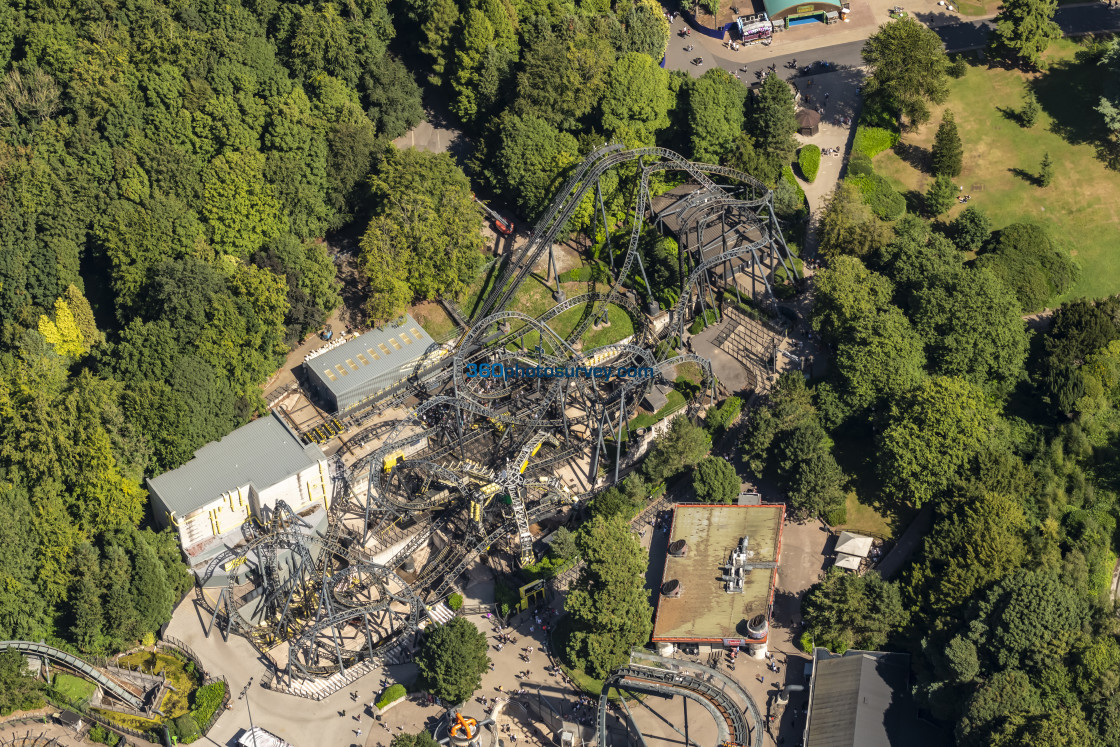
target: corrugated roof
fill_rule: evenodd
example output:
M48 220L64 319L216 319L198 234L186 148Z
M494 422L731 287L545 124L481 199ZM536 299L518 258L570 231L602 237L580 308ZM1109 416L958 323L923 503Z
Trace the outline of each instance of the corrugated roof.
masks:
M911 735L917 726L916 711L908 695L909 657L904 654L873 652L850 652L844 656L834 656L818 648L814 668L810 699L807 747L889 747L893 744L921 744L925 741L911 742L899 741Z
M400 370L420 357L434 341L410 315L406 315L400 326L388 325L379 330L375 329L361 335L304 363L308 373L318 380L334 394L337 399L386 375Z
M166 507L182 517L204 506L228 491L251 483L259 491L274 485L326 457L316 444L303 445L298 438L280 419L276 412L237 429L219 441L210 443L197 450L194 459L178 468L148 480L149 488L162 500Z

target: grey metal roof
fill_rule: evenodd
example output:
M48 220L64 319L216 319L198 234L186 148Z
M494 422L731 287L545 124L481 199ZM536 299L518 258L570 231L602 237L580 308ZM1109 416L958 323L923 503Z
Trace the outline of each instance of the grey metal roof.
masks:
M308 373L325 386L340 400L345 395L399 371L425 353L434 341L411 316L406 314L403 322L398 325L387 324L380 330L375 329L307 361L304 365Z
M303 445L299 439L282 421L279 415L273 412L234 431L219 441L211 442L197 450L194 459L178 468L148 480L149 489L158 496L166 508L183 517L204 506L228 491L250 483L259 491L274 485L326 457L316 444Z
M915 708L909 696L909 656L905 654L854 651L842 656L835 656L822 649L816 649L807 728L806 747L888 747L900 744L922 744L924 739L914 739L918 730Z

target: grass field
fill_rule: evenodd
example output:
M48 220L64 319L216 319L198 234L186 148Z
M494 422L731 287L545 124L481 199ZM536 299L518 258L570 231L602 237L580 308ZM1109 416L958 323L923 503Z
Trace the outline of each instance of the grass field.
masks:
M438 302L424 302L411 307L410 312L428 335L437 340L452 331L456 326L453 320Z
M1120 225L1120 173L1108 169L1095 155L1105 130L1094 108L1100 91L1096 71L1073 60L1079 45L1064 39L1053 44L1047 55L1049 70L1032 76L1018 71L971 67L963 78L951 81L951 92L945 106L935 108L931 121L917 132L906 132L898 148L878 155L874 161L875 170L892 180L912 204L917 192L924 192L933 177L915 167L925 165L943 109L953 110L964 147L964 169L957 181L972 198L970 205L984 209L997 229L1017 221L1032 220L1049 226L1059 243L1068 249L1081 268L1081 279L1064 298L1095 297L1120 292L1120 268L1115 247ZM1015 117L1029 84L1036 91L1043 111L1033 129L1022 128ZM1053 182L1047 188L1036 187L1035 178L1044 153L1049 152L1055 166ZM942 220L953 219L964 207L958 203Z
M85 703L97 689L95 684L82 678L64 673L57 673L53 679L53 688L67 700L77 703Z

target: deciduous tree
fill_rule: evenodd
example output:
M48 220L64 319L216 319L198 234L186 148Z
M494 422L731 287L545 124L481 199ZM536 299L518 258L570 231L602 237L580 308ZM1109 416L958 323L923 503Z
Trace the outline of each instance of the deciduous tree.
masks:
M892 409L890 421L880 440L880 474L884 484L897 501L918 506L941 495L966 473L978 453L992 441L999 417L981 391L961 378L935 377L925 381L919 388L896 403Z
M486 636L470 621L462 617L455 617L449 622L429 630L424 637L416 660L419 671L431 692L441 699L453 704L463 703L481 687L481 674L488 669L490 660L487 654L489 646Z
M577 544L585 564L565 602L565 608L572 619L572 632L567 647L568 660L582 664L588 673L599 679L628 660L630 647L643 645L648 640L652 627L652 611L644 585L646 556L623 519L595 517L582 528L577 537Z
M709 456L701 460L693 473L693 487L698 498L703 502L730 504L739 494L741 487L741 482L733 466L721 457Z
M688 126L693 160L719 164L730 153L739 134L743 130L746 90L742 84L721 68L712 68L690 84L688 98Z

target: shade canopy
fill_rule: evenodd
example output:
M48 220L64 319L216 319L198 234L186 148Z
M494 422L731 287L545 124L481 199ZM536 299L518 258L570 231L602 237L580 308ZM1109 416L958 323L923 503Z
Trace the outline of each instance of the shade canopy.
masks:
M836 552L850 555L854 555L862 558L867 556L871 549L873 542L871 537L845 532L841 532L835 547Z
M855 571L859 570L862 559L860 556L850 555L842 553L838 553L835 563L836 566L845 569Z
M799 129L815 127L820 124L821 118L820 112L810 109L801 109L796 114L796 119Z

